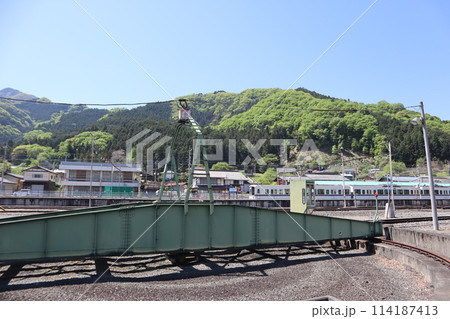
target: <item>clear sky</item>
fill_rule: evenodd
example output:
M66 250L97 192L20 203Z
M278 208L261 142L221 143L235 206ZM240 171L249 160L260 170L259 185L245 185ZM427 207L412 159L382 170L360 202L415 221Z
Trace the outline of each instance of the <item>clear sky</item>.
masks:
M0 0L0 89L10 87L58 102L81 103L121 103L161 101L192 93L207 93L217 91L240 92L248 88L288 88L311 63L374 2L373 0L275 1L221 1L143 1L77 0L148 72L167 92L163 90L103 32L101 28L72 0ZM381 100L408 106L424 102L426 112L450 121L450 0L379 0L292 88L303 87L323 94L365 103L376 103Z

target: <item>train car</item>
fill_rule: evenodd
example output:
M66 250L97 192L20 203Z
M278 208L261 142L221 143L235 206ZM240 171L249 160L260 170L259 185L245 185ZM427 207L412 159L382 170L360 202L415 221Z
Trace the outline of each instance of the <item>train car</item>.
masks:
M340 181L308 181L305 185L306 196L308 208L315 207L340 207L344 206L363 207L374 207L377 199L380 206L386 204L390 199L391 194L389 182L366 181L345 181L344 183ZM400 182L392 183L394 199L396 204L404 206L422 206L430 204L430 192L428 183ZM254 200L273 200L284 204L283 207L292 206L288 201L294 201L299 202L298 198L293 198L291 187L290 185L251 185L249 199ZM450 206L450 184L445 184L439 183L435 185L435 196L437 205L444 206Z
M315 181L315 188L316 206L343 206L344 200L347 205L356 206L374 206L376 198L381 205L390 200L391 192L391 184L387 182L345 181L346 182L336 181ZM400 205L411 206L415 206L428 205L430 198L430 191L428 183L401 182L392 183L394 201ZM435 197L438 205L450 205L450 184L435 184Z
M254 200L273 200L271 199L280 200L290 200L290 189L289 185L250 185L250 189L249 199Z

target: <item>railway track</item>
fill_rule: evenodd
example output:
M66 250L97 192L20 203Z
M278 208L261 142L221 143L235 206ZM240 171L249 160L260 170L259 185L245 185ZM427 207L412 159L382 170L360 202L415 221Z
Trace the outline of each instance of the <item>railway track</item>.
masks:
M406 223L421 222L432 221L432 217L412 217L410 218L404 218L384 219L379 220L384 224L391 224ZM438 220L450 220L450 216L440 216L439 215Z
M380 239L380 242L389 245L394 246L412 251L417 252L421 254L429 257L441 263L450 269L450 260L433 252L420 248L406 244L389 240L387 239Z

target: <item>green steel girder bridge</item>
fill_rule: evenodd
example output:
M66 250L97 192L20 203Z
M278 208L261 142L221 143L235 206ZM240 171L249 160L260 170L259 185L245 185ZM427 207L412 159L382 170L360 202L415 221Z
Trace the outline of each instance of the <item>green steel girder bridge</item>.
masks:
M184 205L163 203L153 204L139 204L125 204L9 218L0 219L0 263L6 264L76 258L97 258L103 256L114 256L142 254L191 252L230 248L238 249L279 245L299 244L307 242L362 238L366 238L383 235L381 222L368 222L296 213L289 213L267 209L232 205L215 206L213 215L208 204L190 204L186 215Z
M180 118L169 156L170 161L166 164L158 201L152 204L142 203L114 205L0 219L0 264L20 264L62 259L95 258L110 256L163 253L169 254L199 252L207 250L228 249L260 248L277 245L297 245L301 243L375 237L382 236L382 224L378 222L369 222L312 215L307 214L309 187L305 181L299 181L291 185L291 212L235 205L214 205L205 145L200 142L204 139L199 126L190 115L186 100L180 102ZM190 125L196 130L200 157L204 165L210 202L204 203L193 203L189 201L190 192L199 189L193 185L194 164L190 172L187 189L183 200L178 187L176 200L169 203L161 200L165 189L166 174L170 164L174 173L175 181L178 186L173 144L179 129L184 125Z

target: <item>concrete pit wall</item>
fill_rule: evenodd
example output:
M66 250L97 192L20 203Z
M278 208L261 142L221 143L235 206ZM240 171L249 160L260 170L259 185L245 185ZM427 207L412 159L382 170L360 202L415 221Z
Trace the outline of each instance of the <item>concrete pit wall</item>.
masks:
M393 227L386 227L385 232L386 238L394 241L399 242L420 248L433 252L446 258L450 260L450 235L446 234L437 233L422 231L418 231L409 229L405 229Z

